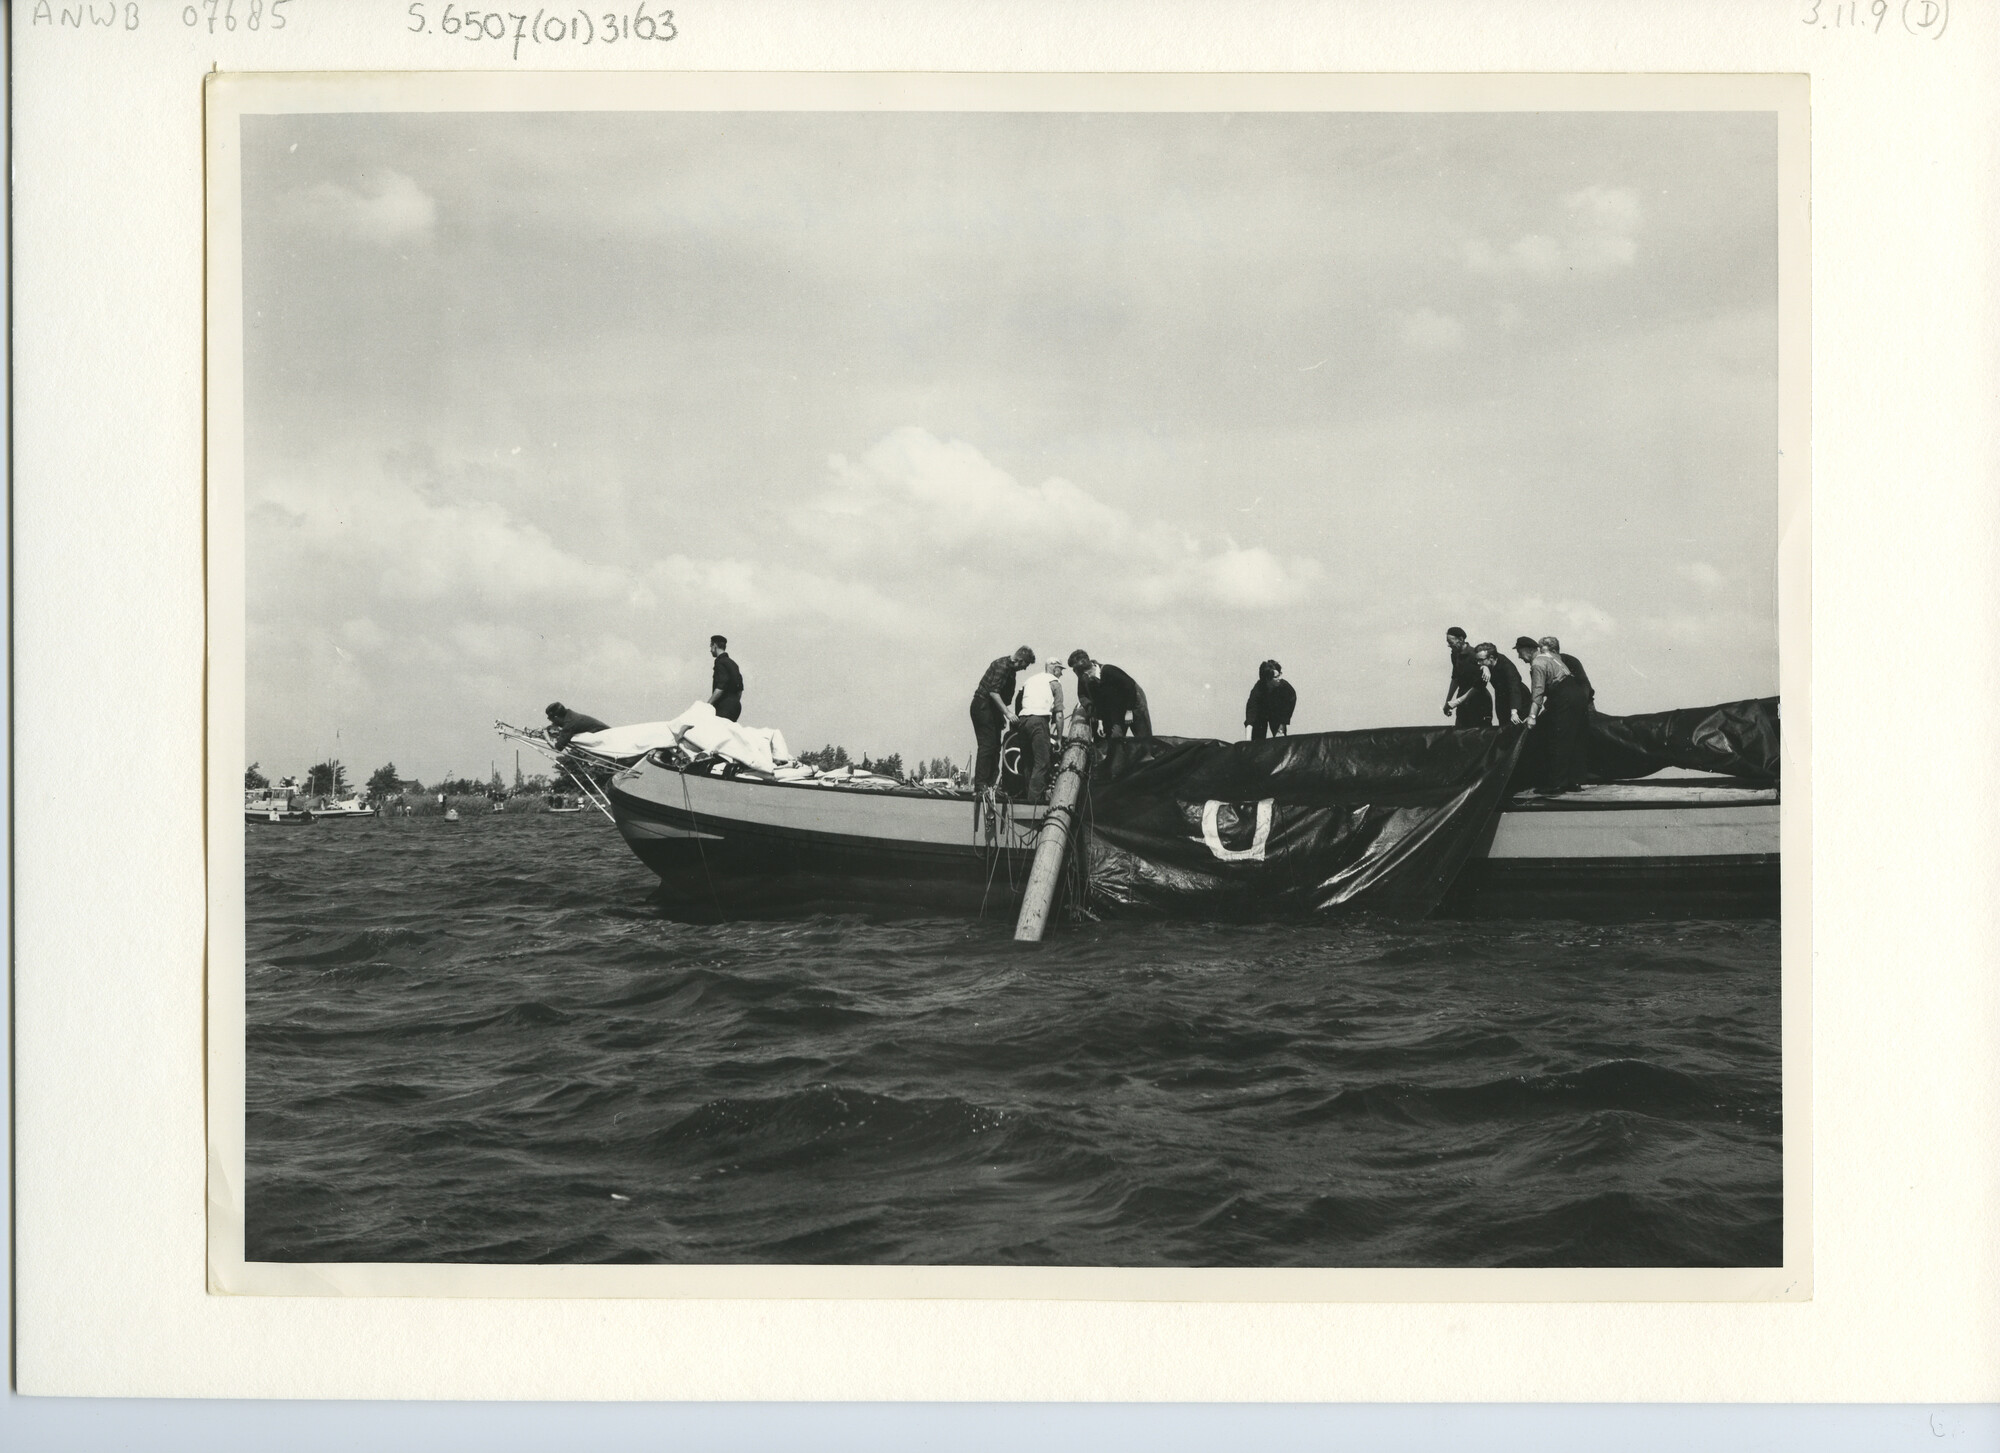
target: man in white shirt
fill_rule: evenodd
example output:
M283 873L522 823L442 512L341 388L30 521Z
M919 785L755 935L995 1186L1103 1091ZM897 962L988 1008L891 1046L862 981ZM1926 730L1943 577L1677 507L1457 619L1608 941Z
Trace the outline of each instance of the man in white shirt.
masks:
M1026 796L1031 803L1043 801L1048 788L1053 753L1051 726L1063 720L1063 693L1060 681L1063 665L1052 659L1038 672L1024 679L1016 695L1016 731L1024 736L1033 764Z

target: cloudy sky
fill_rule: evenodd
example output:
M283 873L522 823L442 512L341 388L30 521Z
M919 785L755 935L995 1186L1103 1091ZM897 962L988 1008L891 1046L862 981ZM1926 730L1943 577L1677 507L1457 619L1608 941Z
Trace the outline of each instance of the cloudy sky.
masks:
M1141 680L1163 733L1236 737L1257 661L1276 656L1298 688L1300 730L1441 722L1447 624L1499 642L1553 631L1590 666L1605 711L1648 711L1776 691L1776 133L1763 115L572 115L277 115L244 120L250 756L295 771L333 744L362 772L392 758L405 775L480 774L499 756L492 719L534 722L556 697L615 723L665 718L708 692L707 635L727 633L747 679L744 719L807 745L963 759L972 744L966 703L987 660L1026 642L1045 657L1081 645Z

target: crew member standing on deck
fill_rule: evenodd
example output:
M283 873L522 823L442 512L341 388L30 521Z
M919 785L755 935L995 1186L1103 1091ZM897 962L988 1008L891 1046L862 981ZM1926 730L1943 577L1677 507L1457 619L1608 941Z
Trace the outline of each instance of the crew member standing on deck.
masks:
M1445 634L1450 655L1451 671L1443 714L1454 719L1454 725L1462 728L1491 724L1491 707L1466 633L1462 627L1452 626Z
M1593 686L1580 660L1573 655L1561 652L1559 639L1551 635L1540 638L1539 644L1559 656L1572 675L1579 680L1592 706L1594 707L1595 694Z
M1537 790L1547 796L1578 790L1583 772L1582 760L1590 703L1586 690L1556 652L1523 635L1515 643L1516 653L1530 668L1532 702L1526 725L1537 730L1531 776Z
M1153 735L1149 710L1144 691L1130 675L1114 665L1095 661L1080 647L1069 655L1068 664L1077 673L1080 702L1087 708L1095 731L1106 737L1136 736L1149 737Z
M1272 681L1272 661L1260 662L1257 682L1251 689L1246 703L1245 725L1252 741L1264 740L1271 728L1269 695Z
M1272 673L1268 695L1268 716L1272 737L1289 735L1289 728L1296 706L1296 690L1284 677L1282 665L1274 659L1267 663Z
M1017 673L1036 661L1035 653L1025 644L1009 656L996 658L988 665L975 690L970 709L977 747L972 786L981 791L993 788L998 782L1001 740L1006 728L1016 719L1012 704L1015 694Z
M1053 757L1051 726L1062 722L1064 715L1064 698L1060 681L1063 665L1052 661L1043 670L1025 678L1016 695L1016 731L1025 735L1032 764L1027 790L1027 800L1032 803L1043 802L1048 785Z
M721 635L712 635L710 639L711 654L714 659L712 678L712 690L708 701L718 716L733 722L740 719L744 682L741 671L727 652L727 639Z

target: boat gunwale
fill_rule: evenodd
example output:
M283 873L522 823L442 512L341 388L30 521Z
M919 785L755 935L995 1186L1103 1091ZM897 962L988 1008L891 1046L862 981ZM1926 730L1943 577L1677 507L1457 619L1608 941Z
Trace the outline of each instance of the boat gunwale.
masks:
M1503 812L1638 810L1675 810L1777 806L1782 804L1778 786L1749 783L1739 778L1626 778L1588 786L1642 786L1670 792L1728 788L1761 794L1756 800L1595 800L1570 796L1543 798L1516 794L1498 808ZM907 786L858 787L840 779L811 778L791 780L696 771L652 761L649 756L617 771L612 778L613 785L649 767L683 778L758 788L783 788L835 793L852 792L865 798L884 797L965 805L976 803L980 795L969 789L920 789ZM1014 814L1046 815L1046 804L999 798Z
M1756 800L1693 800L1689 801L1600 799L1594 800L1540 799L1523 802L1510 801L1501 807L1500 812L1533 814L1546 813L1640 812L1728 810L1738 811L1778 808L1782 805L1776 795Z
M836 794L849 793L860 799L892 797L908 801L925 801L949 804L955 807L971 806L979 801L979 794L969 789L927 790L904 786L856 787L839 779L812 779L780 780L759 775L746 778L739 774L721 774L688 770L642 759L615 774L610 785L615 786L624 779L648 767L686 779L756 788L785 788ZM1034 813L1037 821L1047 812L1047 805L1010 799L999 799L1015 814Z

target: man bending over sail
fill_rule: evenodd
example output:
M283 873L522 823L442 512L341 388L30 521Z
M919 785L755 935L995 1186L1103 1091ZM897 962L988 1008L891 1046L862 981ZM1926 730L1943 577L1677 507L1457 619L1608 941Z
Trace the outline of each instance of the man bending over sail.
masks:
M1153 736L1149 710L1144 691L1130 675L1114 665L1095 661L1080 647L1069 655L1068 664L1077 672L1079 698L1088 711L1096 731L1106 737L1121 737L1130 734L1137 737Z
M568 708L559 701L545 708L549 723L544 732L551 744L559 749L566 747L571 739L578 735L604 731L609 729L606 723L594 717Z

